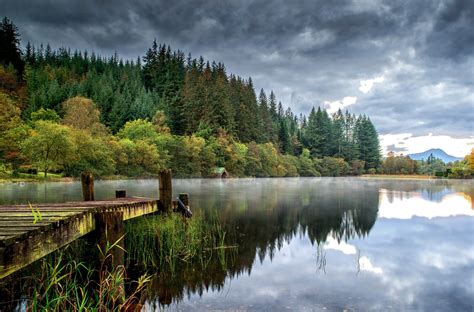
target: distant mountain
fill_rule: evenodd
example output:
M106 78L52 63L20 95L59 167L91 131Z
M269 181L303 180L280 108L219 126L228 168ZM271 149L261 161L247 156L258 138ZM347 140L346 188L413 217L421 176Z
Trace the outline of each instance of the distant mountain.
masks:
M438 158L442 160L446 163L451 162L453 162L457 160L461 160L462 158L452 156L446 153L444 150L440 149L429 149L429 150L419 153L410 154L408 155L411 159L416 160L427 160L428 158L431 154L436 158Z

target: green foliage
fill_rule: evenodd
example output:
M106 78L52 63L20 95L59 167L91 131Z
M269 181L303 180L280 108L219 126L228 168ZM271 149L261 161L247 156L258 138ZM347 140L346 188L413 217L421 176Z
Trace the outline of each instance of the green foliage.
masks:
M14 170L22 163L22 158L20 154L20 145L21 143L27 135L28 127L24 124L20 118L21 112L17 104L11 97L0 91L0 159L3 159L7 163L12 164Z
M39 110L31 113L31 118L30 116L31 121L35 122L41 120L45 121L49 121L57 123L60 121L60 117L55 110L49 109L40 108Z
M140 292L145 291L151 279L147 274L140 276L135 282L127 279L125 268L123 265L112 266L104 265L111 259L114 248L120 248L115 244L108 244L102 255L102 261L99 265L99 269L95 269L86 263L76 261L69 247L42 259L40 263L41 269L39 280L35 281L31 288L31 293L25 302L27 311L132 311L141 300ZM125 286L132 291L125 294Z
M316 169L313 160L311 159L310 152L308 149L303 149L303 153L299 156L298 161L298 170L301 176L319 176L320 174Z
M60 169L73 158L75 147L71 137L71 133L69 128L49 121L38 121L35 122L30 136L22 143L21 148L23 154L39 168L45 171L45 179L49 170L54 169Z
M81 172L90 172L97 177L105 176L114 174L115 170L115 162L113 153L108 145L107 138L100 137L91 135L88 131L71 129L71 137L75 146L76 151L70 161L64 164L65 171L66 175L73 176L80 176Z
M357 143L357 147L359 159L365 162L365 167L366 169L379 167L380 163L380 149L378 137L376 130L369 118L365 116L359 116L355 124L355 135Z
M138 119L133 121L127 122L123 128L118 132L117 137L123 139L128 139L133 141L140 140L152 143L156 141L158 137L158 135L154 126L151 122L142 119Z
M317 160L317 162L316 166L319 170L320 171L322 176L329 176L334 177L341 176L349 174L350 170L350 168L348 164L341 158L327 157L325 157L321 160Z
M152 176L158 174L159 170L164 167L164 161L161 157L156 146L145 141L141 140L133 141L129 139L120 139L122 140L112 142L111 145L115 159L117 171L118 174L126 176Z
M450 172L448 175L449 178L455 178L462 179L473 178L474 176L474 147L469 155L468 155L462 160L454 162L451 167Z
M419 161L415 164L417 164L417 172L421 174L434 176L436 172L446 172L447 168L448 168L446 164L440 159L438 159L434 157L430 157L425 161Z

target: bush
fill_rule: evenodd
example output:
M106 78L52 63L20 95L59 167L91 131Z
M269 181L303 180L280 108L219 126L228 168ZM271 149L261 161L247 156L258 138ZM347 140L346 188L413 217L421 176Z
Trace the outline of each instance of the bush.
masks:
M318 166L322 176L330 176L334 177L346 175L349 173L350 169L349 164L343 160L345 159L339 158L329 157L325 157L321 160L318 160Z

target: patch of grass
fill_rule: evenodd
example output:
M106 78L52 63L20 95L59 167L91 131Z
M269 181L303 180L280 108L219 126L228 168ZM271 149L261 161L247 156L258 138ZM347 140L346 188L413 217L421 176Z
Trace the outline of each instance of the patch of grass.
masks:
M144 267L167 268L170 272L175 272L178 265L200 264L203 269L216 256L224 269L226 265L226 253L236 250L237 246L226 245L226 234L216 212L203 215L194 215L191 219L187 219L177 214L167 215L157 215L130 221L126 225L126 246L129 246L128 251L129 256L135 263Z
M125 267L120 265L114 267L109 265L112 255L112 250L119 247L117 242L106 245L105 250L99 250L102 255L102 260L97 270L84 263L76 261L67 251L60 251L57 256L44 258L41 263L41 276L30 290L26 310L31 311L131 311L140 310L143 299L140 293L145 290L151 278L145 274L132 283L127 281ZM125 293L125 283L134 284L129 288L134 289L130 294Z

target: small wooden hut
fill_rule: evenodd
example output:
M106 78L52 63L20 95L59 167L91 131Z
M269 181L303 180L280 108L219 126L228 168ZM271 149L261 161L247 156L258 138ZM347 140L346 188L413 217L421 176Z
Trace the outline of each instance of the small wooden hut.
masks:
M217 178L224 179L229 177L229 174L227 170L223 167L217 167L213 168L211 176L214 178Z

